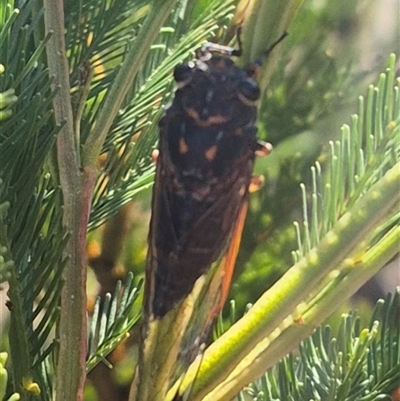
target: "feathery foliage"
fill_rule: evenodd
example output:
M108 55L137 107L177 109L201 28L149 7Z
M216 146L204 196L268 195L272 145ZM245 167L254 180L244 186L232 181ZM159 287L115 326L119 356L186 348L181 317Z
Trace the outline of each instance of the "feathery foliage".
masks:
M136 323L140 317L140 313L136 312L133 316L131 316L134 305L138 298L140 287L133 287L133 276L129 275L123 289L120 281L118 281L114 295L107 294L102 305L100 297L97 299L92 319L88 341L89 342L87 364L87 371L89 372L101 361L106 362L106 356L114 350L123 341L129 336L129 332Z
M39 25L39 19L29 17L38 2L27 2L19 11L8 4L3 10L1 30L2 60L5 70L0 79L0 92L7 88L16 96L9 110L13 113L1 125L0 133L1 157L0 175L2 182L0 203L8 206L2 214L1 225L1 244L5 261L13 266L8 269L9 290L8 294L11 313L10 328L10 354L13 362L12 379L19 392L21 384L27 394L37 394L36 381L42 389L51 388L44 374L46 357L54 350L54 344L47 341L58 319L63 257L62 253L65 242L61 222L62 217L60 190L54 187L44 165L60 128L51 124L51 104L53 97L51 89L51 80L45 67L40 61L48 36L36 44L34 34ZM43 393L43 399L50 399L50 394Z
M239 398L240 401L245 401L245 394L250 395L251 399L259 401L288 400L304 401L309 400L337 400L356 401L389 400L390 394L400 383L400 328L396 321L393 317L398 313L400 306L400 289L393 295L389 294L385 300L380 300L376 305L368 328L362 328L359 316L355 313L344 314L337 334L334 336L331 327L318 328L313 335L301 343L298 355L292 354L286 357L261 379L249 386Z

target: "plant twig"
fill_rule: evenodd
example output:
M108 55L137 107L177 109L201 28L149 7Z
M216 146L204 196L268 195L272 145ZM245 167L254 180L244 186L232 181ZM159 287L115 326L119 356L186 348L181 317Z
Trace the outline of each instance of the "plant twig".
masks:
M79 167L76 149L80 145L75 143L73 119L70 94L69 71L65 44L63 0L44 0L46 34L51 32L52 36L47 45L47 56L50 73L54 78L53 89L57 92L53 102L55 120L56 124L63 124L57 140L57 157L64 204L63 225L69 236L65 250L65 256L67 260L63 276L64 284L61 296L61 311L59 331L60 335L60 347L57 371L56 400L63 401L82 401L85 379L87 336L86 323L86 233L95 179L94 171Z

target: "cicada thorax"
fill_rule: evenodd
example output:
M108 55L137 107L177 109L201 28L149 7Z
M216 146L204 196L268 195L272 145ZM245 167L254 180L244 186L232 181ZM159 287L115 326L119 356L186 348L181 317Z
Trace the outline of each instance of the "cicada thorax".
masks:
M153 295L147 310L156 317L164 316L191 292L197 279L207 271L226 249L242 208L247 199L257 145L255 121L257 113L256 104L260 92L255 81L243 70L237 67L229 57L224 55L212 55L208 52L199 59L177 68L174 75L178 85L173 102L160 123L160 142L153 202L148 269L152 270L152 282L148 291Z

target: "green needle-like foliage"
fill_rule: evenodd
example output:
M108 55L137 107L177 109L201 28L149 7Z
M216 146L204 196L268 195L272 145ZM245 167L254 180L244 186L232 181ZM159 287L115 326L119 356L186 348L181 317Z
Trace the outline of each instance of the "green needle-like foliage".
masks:
M43 399L51 399L51 394L45 390L51 388L44 373L46 369L46 358L54 348L54 344L48 341L58 319L63 259L64 235L61 225L61 206L59 189L53 187L50 177L44 170L45 161L54 143L59 127L52 125L50 108L53 96L50 86L51 80L45 67L40 61L47 37L35 46L34 31L38 28L39 20L29 18L36 4L33 0L19 10L14 10L8 5L3 10L3 24L0 28L0 35L2 42L2 60L6 70L0 78L0 92L7 88L17 96L9 109L13 114L1 123L0 134L1 157L0 174L2 180L0 204L8 206L2 210L0 233L2 253L6 265L9 284L9 308L11 312L10 330L12 334L9 338L11 359L13 360L12 379L15 387L23 398L37 393L35 382L44 390Z
M400 306L400 288L393 296L389 294L385 300L381 300L377 303L368 327L363 328L359 316L355 313L346 314L342 316L341 324L335 336L330 326L318 328L313 335L301 343L298 353L289 355L281 361L263 377L256 382L248 386L238 399L242 401L248 399L260 401L276 401L291 400L295 401L324 400L362 401L385 400L391 400L390 395L400 384L400 327L393 317L398 313Z
M107 294L102 304L100 297L97 299L90 328L87 367L88 373L101 361L106 361L106 356L111 352L124 340L128 337L130 331L140 318L140 314L137 307L134 316L131 316L134 305L138 298L140 288L133 286L133 276L129 275L123 290L120 280L117 284L114 295Z
M302 183L303 201L303 233L300 229L300 225L296 223L298 238L299 248L294 257L296 262L313 248L317 246L323 236L327 234L335 225L339 217L343 216L347 211L351 211L355 204L375 183L379 182L388 170L396 166L400 159L400 147L399 136L400 106L398 96L398 82L395 84L395 69L396 57L392 54L386 74L381 74L378 86L370 86L366 102L362 96L359 97L359 115L352 115L352 126L343 125L341 140L329 142L329 170L327 174L323 175L321 166L318 162L312 169L312 189L308 195L306 188ZM381 227L382 220L378 220L376 226L378 233L371 227L369 236L365 234L364 242L370 240L377 234L381 236L399 223L399 217L397 211L389 209L388 213L384 218L384 222L392 222ZM311 199L311 210L307 205ZM375 216L371 216L371 221ZM393 203L395 205L396 197Z

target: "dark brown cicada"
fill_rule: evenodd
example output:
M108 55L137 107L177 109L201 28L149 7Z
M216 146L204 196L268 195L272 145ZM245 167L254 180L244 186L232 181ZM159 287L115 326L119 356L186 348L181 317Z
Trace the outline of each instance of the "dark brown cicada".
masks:
M194 347L198 346L227 297L245 219L256 150L268 150L268 146L257 141L256 133L257 101L260 95L259 87L253 78L254 69L248 71L237 67L231 59L231 55L239 55L240 51L221 46L208 45L198 52L196 61L176 67L174 77L178 87L173 102L160 122L160 138L150 226L145 295L145 322L143 332L143 346L137 382L139 386L138 399L163 399L159 395L165 393L177 376L178 360L187 354L192 360ZM222 266L215 271L215 265Z
M255 125L257 111L255 103L259 96L259 89L255 81L242 70L236 67L231 59L225 56L209 55L177 68L174 75L178 86L173 103L160 123L161 135L153 202L148 265L148 283L146 295L152 294L148 308L155 317L162 317L190 293L196 280L208 271L226 249L238 223L239 216L247 202L256 151L258 145L256 137L257 129Z

